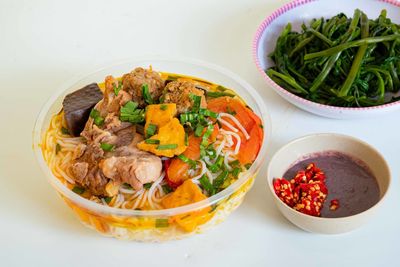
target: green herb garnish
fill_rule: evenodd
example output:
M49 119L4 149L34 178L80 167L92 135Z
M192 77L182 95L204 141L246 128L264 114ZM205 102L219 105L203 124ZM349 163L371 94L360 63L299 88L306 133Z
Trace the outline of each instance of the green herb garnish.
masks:
M154 102L151 96L149 89L148 84L143 84L142 87L142 94L144 99L147 104L153 104Z
M120 120L125 122L129 122L135 124L143 122L145 117L144 116L144 110L142 109L138 109L138 103L132 101L128 101L120 110Z
M70 133L68 129L64 127L62 127L61 130L62 134L66 135L70 135Z
M57 155L60 150L61 152L61 148L62 149L60 144L58 142L56 145L56 151L55 149L56 155Z
M164 184L163 186L162 184L162 188L165 194L169 194L169 193L173 192L173 190L168 184Z
M252 163L247 163L246 165L245 163L245 168L247 169L251 169L250 168L252 165Z
M209 166L209 170L214 173L218 172L221 168L224 162L224 157L220 155L219 155L216 161L213 165Z
M146 137L148 138L152 136L156 133L157 129L157 125L151 124L150 123L147 127L146 133Z
M218 114L214 112L207 109L202 109L202 108L199 110L199 114L209 117L213 118L217 118L218 116Z
M74 186L72 189L72 191L76 193L81 195L82 194L85 192L85 189L79 186Z
M207 91L206 94L207 97L212 98L216 98L226 96L230 97L234 97L235 95L231 93L225 92L211 91Z
M113 197L104 197L104 201L108 204L111 202L112 198Z
M199 180L199 181L203 188L209 195L210 196L214 195L215 191L214 187L213 186L206 175L203 175Z
M189 144L188 139L188 135L185 131L185 135L184 142L185 146L188 146Z
M104 151L108 152L113 150L114 149L114 145L106 143L101 143L100 146L103 150Z
M185 163L186 163L190 165L192 169L196 168L197 164L197 162L189 158L182 154L178 155L177 157Z
M151 187L153 183L154 182L149 182L151 183L147 183L143 184L143 188L146 190L149 190Z
M196 128L194 134L196 137L200 137L201 136L204 129L204 126L203 126L199 124Z
M216 190L218 190L223 184L228 176L229 172L226 170L225 170L213 181L213 185Z
M168 219L164 218L159 218L155 220L155 227L160 228L164 228L169 226L169 224Z
M168 106L164 104L162 104L161 106L160 104L160 109L164 111L168 109Z
M118 86L115 85L115 83L113 83L113 88L115 96L118 96L119 91L122 89L122 83L120 80L118 83Z
M160 144L160 140L154 139L145 139L145 143L148 144Z
M190 94L190 97L192 100L193 101L192 112L198 112L200 108L201 102L201 96L196 95L194 94Z
M93 118L94 122L94 124L98 126L102 126L104 123L104 117L103 119L100 115L100 112L94 108L93 108L90 113L90 117Z
M178 145L176 144L163 144L156 147L158 148L156 149L161 150L165 150L174 149L178 147Z

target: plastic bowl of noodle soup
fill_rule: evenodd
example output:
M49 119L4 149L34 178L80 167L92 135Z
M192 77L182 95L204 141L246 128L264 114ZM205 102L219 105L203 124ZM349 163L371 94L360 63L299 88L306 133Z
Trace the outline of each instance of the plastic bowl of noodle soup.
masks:
M256 90L238 76L218 66L196 60L157 58L153 59L137 59L106 67L81 78L65 84L46 103L38 116L33 133L33 146L36 157L43 172L51 184L83 224L107 236L112 236L120 239L152 242L179 239L201 232L223 221L232 211L238 207L251 187L265 157L271 130L270 120L265 105ZM86 117L84 133L72 136L66 108L63 104L65 97L92 83L96 83L105 97L91 109L89 118ZM108 106L105 102L117 99L118 95L129 96L117 109L116 116L125 125L132 127L131 133L142 138L138 142L123 145L101 142L95 144L93 131L103 131L111 140L115 133L106 132L108 120L101 109ZM154 159L160 167L150 167L146 170L157 170L157 176L149 182L141 179L140 174L136 173L137 177L125 177L119 168L139 162L134 153ZM151 73L156 72L157 77L162 77L161 96L154 97L153 83L141 84L140 100L133 94L127 78L132 78L137 83L138 72ZM168 114L168 126L174 125L175 135L166 137L165 125L158 124L153 130L149 122L156 123L158 116L151 118L154 109L156 114ZM192 106L182 106L183 100L175 100L171 92L179 89L182 95L190 91L188 103ZM93 167L103 183L99 185L87 178ZM77 163L90 168L80 177L75 168ZM125 160L122 165L110 165L114 173L104 168L113 158L114 162ZM120 157L123 149L135 152L126 157ZM195 144L198 139L197 147L198 155L189 154ZM91 154L89 147L101 148L100 153ZM162 143L165 138L176 141L174 145ZM184 130L184 142L178 138ZM140 135L140 126L146 139Z

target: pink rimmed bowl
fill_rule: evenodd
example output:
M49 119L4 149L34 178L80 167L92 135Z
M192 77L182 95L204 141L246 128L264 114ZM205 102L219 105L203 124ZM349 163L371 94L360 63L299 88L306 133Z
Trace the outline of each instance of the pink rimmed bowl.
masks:
M400 101L372 107L352 108L340 107L325 105L313 102L300 97L292 93L281 87L266 75L265 70L274 65L272 60L268 56L275 48L276 41L284 27L290 22L294 30L300 30L300 27L303 22L307 23L314 18L327 18L332 17L342 12L351 17L355 9L359 8L366 13L369 18L377 18L382 9L386 9L388 17L392 19L393 22L400 23L400 2L393 0L366 0L362 1L356 0L337 0L333 1L315 0L295 0L276 10L264 20L258 28L253 41L253 57L256 64L257 68L269 86L287 101L302 109L315 114L326 117L340 119L367 118L372 115L376 115L400 109Z

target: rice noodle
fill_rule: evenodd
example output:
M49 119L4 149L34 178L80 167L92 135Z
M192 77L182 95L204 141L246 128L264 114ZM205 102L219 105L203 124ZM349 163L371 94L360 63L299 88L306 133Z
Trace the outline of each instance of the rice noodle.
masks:
M230 114L226 113L220 113L220 117L227 117L231 119L236 125L237 127L238 125L239 130L242 131L245 136L245 137L247 141L250 137L246 130L243 126L239 121L239 120Z

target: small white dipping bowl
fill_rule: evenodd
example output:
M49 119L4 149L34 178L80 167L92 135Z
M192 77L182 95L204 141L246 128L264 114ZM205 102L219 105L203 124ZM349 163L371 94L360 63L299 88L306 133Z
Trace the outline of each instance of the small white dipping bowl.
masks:
M286 25L291 22L293 30L299 31L303 22L307 24L314 18L329 18L341 13L343 13L352 18L355 9L361 9L371 19L376 19L379 15L382 9L387 9L387 17L396 23L400 23L400 2L393 0L338 0L332 1L310 0L296 0L283 6L275 11L264 20L258 28L253 40L253 57L257 68L269 86L287 101L304 110L322 116L339 119L368 118L372 115L384 114L388 112L400 109L400 101L398 101L387 104L371 107L353 108L339 107L320 104L310 101L291 93L278 85L266 75L265 70L274 65L273 61L267 56L275 49L276 41L279 36Z
M351 231L359 227L369 221L375 214L378 208L382 203L390 186L391 178L390 170L384 158L378 151L368 144L356 138L344 135L327 133L315 134L299 138L285 145L275 153L269 164L267 174L267 179L268 187L273 196L275 202L281 213L290 221L297 226L307 231L316 233L327 234L338 234ZM376 178L380 189L380 200L373 206L365 211L351 216L336 218L328 218L316 217L304 214L293 209L280 200L274 191L273 182L274 178L281 178L286 171L298 160L306 155L325 151L335 151L346 154L362 161L368 166ZM324 204L329 206L329 203Z

